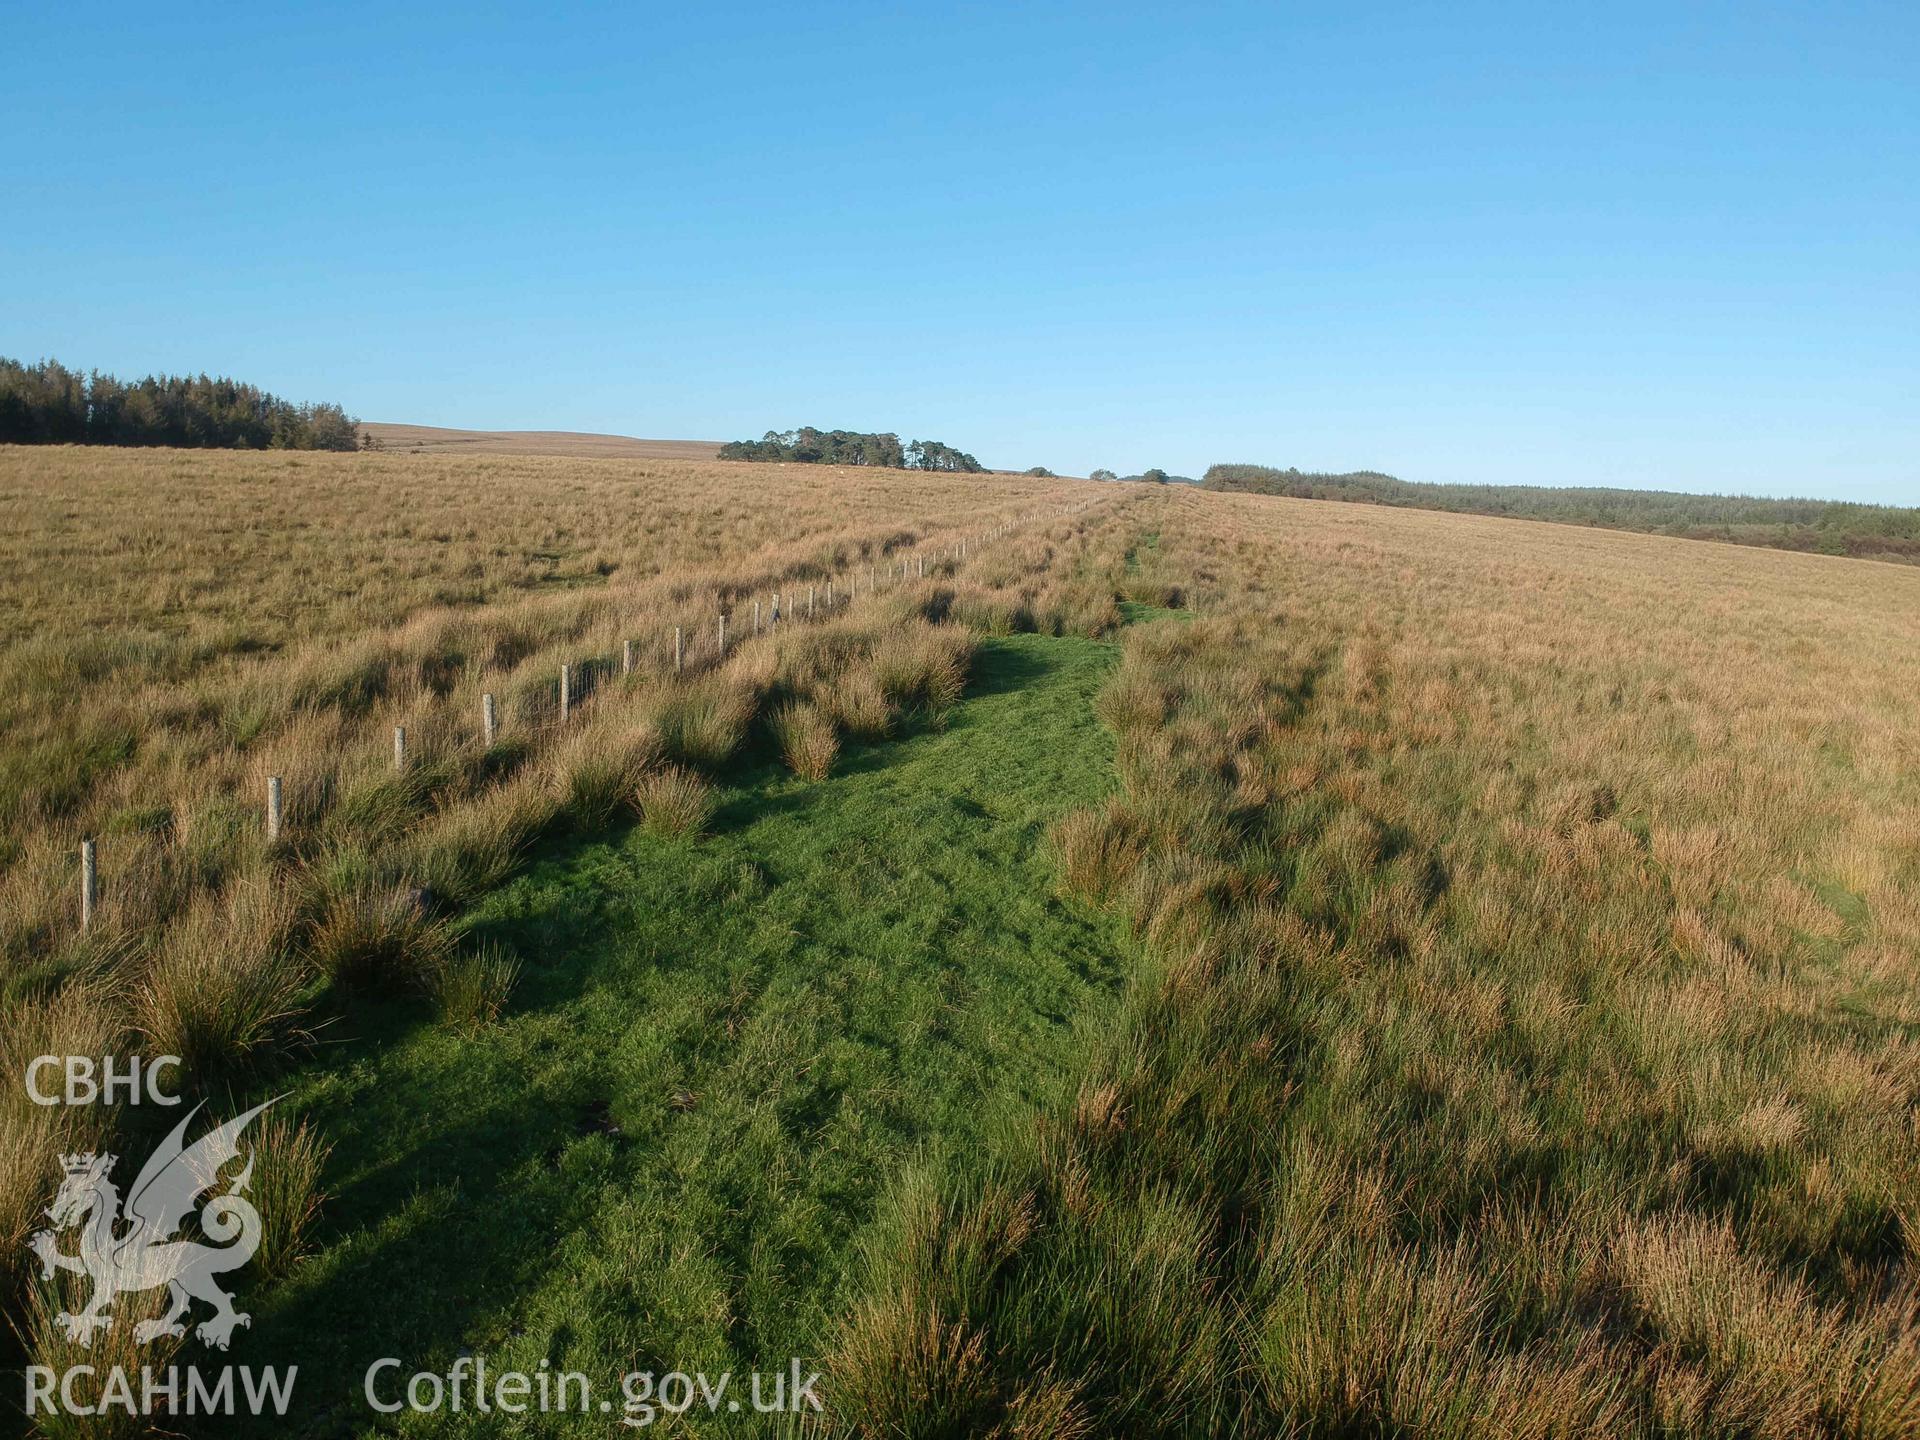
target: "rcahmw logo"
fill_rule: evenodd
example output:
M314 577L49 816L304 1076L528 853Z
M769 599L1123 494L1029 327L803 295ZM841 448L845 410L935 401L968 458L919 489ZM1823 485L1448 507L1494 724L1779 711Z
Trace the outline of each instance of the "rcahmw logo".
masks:
M64 1176L44 1228L28 1240L47 1280L65 1271L91 1279L91 1293L78 1311L60 1310L55 1319L68 1342L90 1349L97 1333L115 1323L108 1309L117 1296L167 1288L168 1307L162 1315L135 1323L131 1338L141 1346L163 1338L185 1340L196 1299L213 1309L193 1330L205 1346L225 1351L236 1328L251 1324L218 1279L242 1266L256 1253L263 1233L260 1215L246 1194L256 1158L250 1150L241 1169L223 1183L220 1172L241 1156L239 1142L248 1125L275 1101L270 1100L209 1131L189 1145L185 1138L198 1106L160 1144L139 1171L123 1202L113 1177L117 1156L84 1152L59 1157ZM160 1379L150 1367L142 1367L137 1381L121 1367L68 1366L64 1372L36 1364L26 1371L28 1414L40 1413L39 1406L85 1414L116 1408L147 1414L155 1402L178 1414L180 1405L228 1406L228 1410L196 1408L188 1413L228 1413L237 1399L231 1369L208 1382L190 1367L184 1380L170 1367ZM251 1371L241 1371L242 1400L252 1409L270 1404L282 1414L298 1369L290 1366L283 1382L270 1367L258 1385ZM211 1244L180 1237L182 1225L197 1212L198 1229ZM78 1227L77 1250L69 1255L59 1248L59 1233ZM203 1193L220 1190L200 1205Z

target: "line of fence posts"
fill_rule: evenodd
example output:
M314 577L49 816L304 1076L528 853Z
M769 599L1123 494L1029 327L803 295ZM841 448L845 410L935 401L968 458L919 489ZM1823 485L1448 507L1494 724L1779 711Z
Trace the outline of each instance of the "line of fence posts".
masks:
M90 931L98 910L100 897L96 841L84 838L81 842L81 929ZM265 819L266 839L277 844L285 833L284 783L281 775L267 776ZM494 691L481 694L481 729L483 745L493 747L499 735L497 702ZM559 720L568 723L574 703L573 665L563 662L559 669ZM398 724L392 730L393 765L397 772L404 772L407 762L407 730ZM673 635L673 659L675 674L684 673L684 627L675 625ZM634 667L634 642L627 638L622 645L622 675L632 675ZM721 609L717 619L718 646L722 657L726 653L728 613ZM807 616L814 619L820 598L818 584L808 585ZM942 549L941 559L966 558L966 541L962 539L957 546ZM926 578L926 556L923 550L912 558L918 579ZM835 604L835 579L827 578L825 600L829 612ZM773 592L771 618L775 626L779 617L779 593ZM877 588L877 566L869 565L869 592ZM761 602L754 600L754 631L760 631ZM904 580L908 573L908 558L900 558L897 579ZM889 561L888 582L896 580L895 566ZM849 587L844 602L850 604L854 597L854 587ZM1011 527L999 527L993 534L1004 534Z

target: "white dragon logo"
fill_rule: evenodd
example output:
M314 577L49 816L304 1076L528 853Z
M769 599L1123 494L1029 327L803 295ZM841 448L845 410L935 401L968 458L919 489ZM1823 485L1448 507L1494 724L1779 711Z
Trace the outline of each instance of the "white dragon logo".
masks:
M247 1125L275 1101L269 1100L186 1145L184 1136L198 1105L157 1148L134 1180L122 1214L119 1191L110 1178L118 1157L87 1152L60 1156L65 1178L47 1215L52 1225L29 1238L48 1280L59 1270L89 1275L95 1283L87 1305L77 1314L62 1312L56 1318L70 1340L89 1348L95 1331L112 1323L107 1308L116 1295L168 1287L170 1307L163 1316L136 1324L133 1338L142 1345L162 1335L180 1339L187 1333L182 1321L195 1297L215 1307L215 1314L196 1328L200 1340L225 1351L235 1327L250 1325L250 1315L234 1311L231 1295L215 1284L215 1277L243 1266L257 1250L263 1233L260 1215L244 1194L252 1174L253 1155L225 1191L209 1200L199 1212L199 1228L213 1246L175 1237L200 1195L217 1184L220 1169L239 1155L237 1141ZM60 1252L56 1233L83 1222L77 1256Z

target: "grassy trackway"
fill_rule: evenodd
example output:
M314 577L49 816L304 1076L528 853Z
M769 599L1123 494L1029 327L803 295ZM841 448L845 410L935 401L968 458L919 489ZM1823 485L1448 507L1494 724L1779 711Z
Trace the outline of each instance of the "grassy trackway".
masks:
M476 929L512 943L527 967L503 1025L474 1039L443 1032L408 1005L352 1020L353 1038L301 1071L292 1101L334 1140L322 1250L283 1286L249 1296L256 1322L232 1358L301 1366L299 1413L329 1412L309 1433L346 1433L367 1424L360 1375L380 1355L441 1372L467 1347L497 1369L582 1369L608 1394L622 1369L780 1370L790 1355L813 1355L845 1290L852 1243L886 1185L916 1153L979 1144L999 1120L1024 1113L1068 1065L1077 1024L1104 1013L1125 972L1126 940L1116 921L1065 908L1054 898L1044 830L1063 811L1100 798L1114 783L1112 743L1090 706L1118 646L1079 639L1018 636L983 641L972 687L943 730L848 750L826 783L803 785L763 757L735 777L707 839L665 842L634 830L552 846L469 917Z

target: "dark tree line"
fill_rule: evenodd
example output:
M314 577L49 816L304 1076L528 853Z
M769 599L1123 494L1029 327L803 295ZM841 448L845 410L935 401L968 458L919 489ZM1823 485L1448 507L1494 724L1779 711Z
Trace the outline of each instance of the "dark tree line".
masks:
M162 375L129 382L97 371L87 376L51 360L31 365L0 357L0 443L355 450L359 443L358 422L334 404L297 405L253 386L225 378Z
M1202 479L1206 488L1523 518L1870 558L1920 561L1920 509L1828 501L1617 489L1417 483L1370 471L1329 474L1242 464L1215 464Z
M784 432L768 431L761 440L732 442L722 446L718 458L730 460L771 461L979 473L985 468L971 455L937 441L915 440L903 446L897 434L856 432L841 430L823 431L810 426Z

